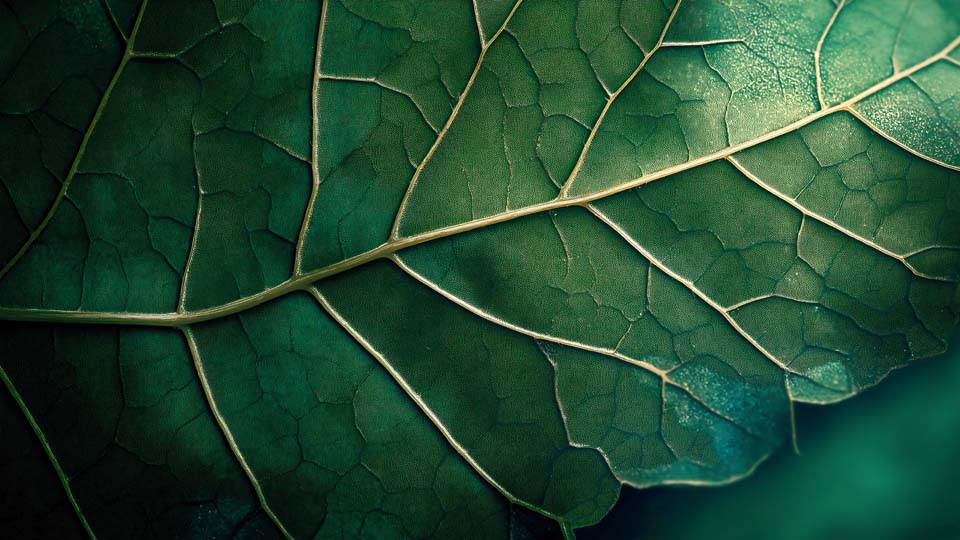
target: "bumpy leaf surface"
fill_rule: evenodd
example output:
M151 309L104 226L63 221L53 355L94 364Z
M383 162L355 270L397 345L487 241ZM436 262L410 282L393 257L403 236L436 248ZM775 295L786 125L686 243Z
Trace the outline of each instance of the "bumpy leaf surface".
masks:
M0 377L9 392L0 408L3 536L21 538L494 538L565 534L603 518L624 485L717 484L744 476L791 435L792 404L836 402L876 383L892 369L943 350L960 311L960 7L956 0L807 0L796 2L693 0L329 0L325 1L39 0L0 4L0 319Z

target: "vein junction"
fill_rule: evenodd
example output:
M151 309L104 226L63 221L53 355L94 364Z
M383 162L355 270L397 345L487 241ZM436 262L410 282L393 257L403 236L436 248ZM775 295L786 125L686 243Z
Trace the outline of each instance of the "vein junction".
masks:
M749 169L735 154L788 134L835 113L848 113L888 140L894 139L868 122L854 109L858 103L942 60L954 64L958 61L948 56L960 43L958 37L942 51L880 82L841 103L829 105L824 100L820 61L821 48L846 2L840 1L814 52L819 110L776 130L686 162L642 175L610 188L572 196L569 191L608 111L660 49L738 43L742 40L719 40L699 42L664 41L681 3L675 4L653 48L644 54L639 64L615 91L610 92L567 179L552 200L408 236L400 234L399 224L419 177L455 121L491 46L507 30L511 19L523 0L517 2L498 30L487 40L478 14L474 12L481 48L474 70L442 128L430 122L421 106L402 90L376 79L344 77L320 73L320 59L326 2L319 25L312 96L312 156L310 162L313 187L296 243L293 276L276 286L237 300L209 308L185 310L186 270L180 292L179 311L171 313L153 313L0 309L0 320L175 326L183 328L208 402L237 459L249 479L264 510L288 539L291 535L270 508L259 483L217 409L209 387L201 358L188 325L239 313L295 291L307 291L345 330L384 365L461 455L492 485L516 503L524 504L496 482L446 430L445 425L350 323L336 312L314 285L319 281L379 259L389 259L406 274L450 302L498 326L534 339L605 356L637 367L659 378L662 407L667 387L677 389L719 418L757 439L763 439L738 423L735 419L704 400L674 376L674 368L666 368L622 352L620 346L602 347L556 336L515 324L460 298L398 258L399 251L439 239L536 214L564 208L581 207L619 236L647 261L651 272L654 268L683 287L718 315L747 343L785 374L815 384L821 384L763 346L731 314L753 303L777 297L774 293L726 304L711 297L693 280L685 277L634 238L615 219L593 204L613 195L717 161L726 161L753 183L802 214L802 223L812 219L905 266L914 276L933 281L947 281L919 270L909 258L919 252L899 252L885 247L877 241L844 226L828 216L808 209L796 197L778 190ZM317 151L317 89L320 80L339 79L372 84L410 99L437 137L413 172L386 242L368 251L319 269L304 271L302 261L307 228L320 180ZM132 45L139 26L139 19L130 34L126 52L75 157L74 163L47 217L4 269L0 270L0 277L15 265L46 226L69 187L89 137L112 88L128 59L136 56ZM45 447L75 507L69 485L50 450ZM1 369L0 376L16 398L17 393ZM33 426L43 442L41 430Z
M959 36L936 54L906 69L901 70L845 101L821 109L788 125L755 138L679 164L643 175L609 188L575 196L569 195L568 189L576 174L576 167L556 197L551 200L408 236L399 236L397 226L405 208L402 204L389 239L375 248L324 267L307 271L300 270L300 256L304 247L302 230L295 252L298 263L292 276L284 282L255 294L213 307L167 313L150 313L0 308L0 320L10 320L112 324L117 323L162 326L179 326L219 318L246 310L292 292L305 290L318 281L417 245L469 231L556 209L581 206L588 207L591 203L718 160L728 160L750 179L798 209L798 204L767 186L743 167L733 156L737 153L793 132L820 119L839 112L847 112L862 120L854 107L862 101L942 60L955 61L950 55L960 44ZM654 48L644 56L642 62L621 87L609 97L604 113L632 79L640 72L654 53L660 48L692 46L697 44L664 42L667 31L679 6L679 1L671 14ZM902 262L917 276L934 278L916 270L905 258L911 254L897 254L869 241L828 219L805 211L807 215L867 244L879 251ZM474 71L475 76L483 55L508 26L509 16L494 36L484 42L480 58ZM456 115L456 107L448 122L440 132L431 150L436 149ZM405 202L415 186L417 175L431 156L431 151L418 168L405 195ZM595 134L603 118L602 113L590 133ZM128 58L131 54L135 27L128 44ZM830 22L831 26L844 4L840 3ZM817 48L818 53L829 30L828 26ZM817 53L818 89L820 89L819 58ZM582 163L587 148L583 149L577 165ZM33 242L28 241L20 251L25 252ZM510 13L511 18L520 5L519 1ZM326 77L317 71L316 81ZM877 131L871 124L864 122L868 128ZM312 206L308 205L305 224ZM6 266L12 267L16 258ZM39 228L32 237L39 235Z

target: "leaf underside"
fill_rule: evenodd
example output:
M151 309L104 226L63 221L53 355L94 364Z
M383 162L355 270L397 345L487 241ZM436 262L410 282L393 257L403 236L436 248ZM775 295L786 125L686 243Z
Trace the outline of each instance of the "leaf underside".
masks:
M718 484L742 478L790 436L793 402L832 403L875 384L894 368L942 352L956 325L960 300L960 1L807 0L799 2L692 0L431 0L227 1L41 0L0 4L0 226L0 377L3 381L0 536L21 538L478 538L554 536L597 522L611 509L623 485Z

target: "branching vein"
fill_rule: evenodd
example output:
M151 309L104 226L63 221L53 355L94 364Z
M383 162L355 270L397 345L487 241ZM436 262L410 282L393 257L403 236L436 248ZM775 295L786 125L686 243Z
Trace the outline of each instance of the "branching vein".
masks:
M697 297L724 318L727 323L745 340L772 363L784 371L803 378L804 375L791 368L759 344L753 336L746 332L732 316L731 310L722 306L708 296L691 281L676 273L635 240L614 221L591 205L585 207L596 217L608 226L655 267L662 272L686 288Z
M659 171L652 172L603 190L573 197L558 197L549 201L507 211L406 237L389 239L378 247L327 266L294 276L275 286L255 294L224 304L183 313L138 313L4 308L0 309L0 320L11 320L92 323L119 323L160 326L175 326L209 320L239 312L292 292L307 289L312 283L387 256L404 249L442 238L552 210L576 206L585 206L592 202L722 159L797 130L815 121L840 111L850 111L854 105L905 78L943 59L960 45L959 36L938 53L915 65L879 82L842 103L820 110L780 128L755 138Z
M516 497L492 477L453 436L445 425L422 397L374 346L370 343L339 313L333 307L320 291L312 287L307 290L316 300L323 309L368 353L375 358L378 362L439 431L451 446L483 479L511 502L523 506L556 520L561 519L544 509L530 504Z
M921 159L925 160L942 167L956 171L960 171L960 166L949 164L923 154L901 142L871 122L852 106L845 110L853 116L869 129L878 135L909 153Z
M882 246L874 241L862 236L832 220L809 210L803 206L794 198L789 197L769 185L746 168L733 156L729 156L726 160L747 178L766 191L786 203L806 216L819 222L877 251L902 263L910 272L919 277L932 280L941 280L941 278L925 274L917 270L905 257Z
M14 255L0 270L0 280L4 277L19 261L32 246L54 217L76 174L90 139L104 111L112 93L128 62L135 55L133 49L135 40L140 27L147 4L147 0L142 1L134 25L128 38L124 52L116 69L103 94L78 148L67 174L62 183L60 189L47 212L41 221Z
M295 540L269 505L264 494L262 487L243 455L228 425L219 410L208 381L193 333L189 328L183 326L182 330L188 345L197 375L212 415L224 436L229 447L251 484L263 510L287 540Z
M510 323L486 311L463 300L447 291L437 284L431 281L408 266L397 257L392 257L393 262L398 266L408 275L454 304L485 320L510 331L538 340L568 347L608 357L617 361L638 367L660 378L663 383L676 388L718 417L740 429L751 436L757 437L743 428L731 417L704 401L671 376L673 368L667 370L661 369L650 363L623 354L614 349L599 347L538 332Z
M484 59L490 48L504 31L523 1L518 0L500 27L490 40L484 44L479 54L474 68L449 117L425 156L414 172L396 215L391 230L390 239L395 241L399 236L399 229L403 214L406 209L409 199L425 166L432 158L456 118L478 75Z

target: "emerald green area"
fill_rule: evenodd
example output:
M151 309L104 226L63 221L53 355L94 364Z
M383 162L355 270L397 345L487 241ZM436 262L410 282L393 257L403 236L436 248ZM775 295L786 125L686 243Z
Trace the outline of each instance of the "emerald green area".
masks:
M374 263L352 275L321 284L320 290L341 315L351 321L354 331L363 335L425 409L447 428L454 443L507 493L574 526L596 522L616 500L619 487L599 452L573 447L566 438L560 411L554 401L550 363L536 341L489 323L451 304L387 263ZM587 483L570 484L562 478L590 479Z
M506 503L466 465L384 370L308 295L300 293L234 318L199 326L194 330L197 362L219 416L235 443L238 457L244 461L280 523L296 538L389 537L487 538L503 535L507 526Z
M299 229L298 216L302 215L308 195L309 169L307 165L255 136L224 130L217 130L199 137L194 151L197 157L201 210L192 248L191 273L186 280L186 307L194 308L220 304L261 290L284 280L292 271L293 252Z
M0 538L284 538L570 538L605 519L625 490L674 484L719 485L745 478L796 435L798 403L836 403L878 384L893 370L942 353L955 335L960 311L960 15L957 0L906 3L898 0L739 2L715 0L322 0L38 0L0 4L0 298ZM909 538L907 524L890 517L891 534ZM810 483L784 477L780 492ZM868 465L843 469L872 479ZM843 531L872 531L873 524L855 523ZM799 538L822 530L792 525Z
M437 134L421 114L416 102L406 95L365 82L330 80L318 84L318 110L326 111L326 121L318 129L318 140L325 141L325 150L319 154L318 173L321 179L308 225L307 240L303 253L304 263L309 267L324 266L372 249L385 241L389 235L398 208L416 163L423 159Z

